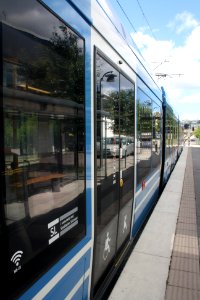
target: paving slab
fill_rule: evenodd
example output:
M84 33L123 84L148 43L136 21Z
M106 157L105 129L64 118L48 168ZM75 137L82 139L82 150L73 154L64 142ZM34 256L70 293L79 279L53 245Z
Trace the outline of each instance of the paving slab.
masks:
M198 211L199 207L198 196L196 188L196 184L198 179L198 186L200 181L195 171L199 164L200 167L200 160L194 160L194 158L200 157L200 149L194 149L189 148L188 153L187 162L183 184L183 188L177 225L172 255L166 290L165 300L193 300L200 299L200 285L199 262L199 244L198 237L199 233L198 228L199 216Z

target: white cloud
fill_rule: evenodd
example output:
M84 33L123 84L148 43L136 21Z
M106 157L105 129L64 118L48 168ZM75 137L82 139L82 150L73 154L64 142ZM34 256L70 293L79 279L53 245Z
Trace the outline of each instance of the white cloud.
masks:
M168 24L168 27L175 31L178 35L179 34L186 30L191 29L196 27L199 23L193 16L190 12L185 11L181 13L180 13L175 16L175 19Z
M200 25L196 25L196 27L192 29L190 33L185 40L182 46L177 47L175 43L171 40L160 41L155 39L147 34L140 32L132 34L134 40L141 50L143 56L147 62L151 62L153 73L167 74L167 77L157 77L157 82L159 86L164 86L171 104L175 107L175 110L180 112L180 118L185 119L187 114L192 119L200 118L200 43L198 42L200 34ZM192 22L193 26L198 23ZM184 74L179 76L178 74ZM189 28L189 21L188 22L188 26Z
M171 41L158 41L156 40L151 36L142 32L139 32L132 34L132 36L137 46L138 46L144 57L148 62L154 64L155 67L168 56L169 56L174 47L174 43Z

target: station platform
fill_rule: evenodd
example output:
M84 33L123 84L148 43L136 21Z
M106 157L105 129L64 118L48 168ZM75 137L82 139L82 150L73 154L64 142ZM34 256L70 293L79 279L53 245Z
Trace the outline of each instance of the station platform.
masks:
M108 299L111 300L196 300L200 299L199 247L200 241L200 146L192 147L185 147L154 210L145 227L127 262L114 287Z

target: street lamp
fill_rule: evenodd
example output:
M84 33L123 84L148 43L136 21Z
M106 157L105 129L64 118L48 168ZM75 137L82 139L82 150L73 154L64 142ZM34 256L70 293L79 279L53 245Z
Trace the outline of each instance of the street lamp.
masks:
M107 78L107 82L113 82L115 77L117 77L117 75L113 74L113 71L106 71L108 72L104 73L100 80L100 83L102 81L105 76Z

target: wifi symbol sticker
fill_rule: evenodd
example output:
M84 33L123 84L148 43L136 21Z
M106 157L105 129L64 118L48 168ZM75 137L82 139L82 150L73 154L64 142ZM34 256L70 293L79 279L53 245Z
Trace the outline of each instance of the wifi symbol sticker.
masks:
M17 251L13 254L13 255L10 260L15 264L16 268L14 271L15 274L18 270L22 269L21 268L20 263L23 252L24 251L19 250Z

